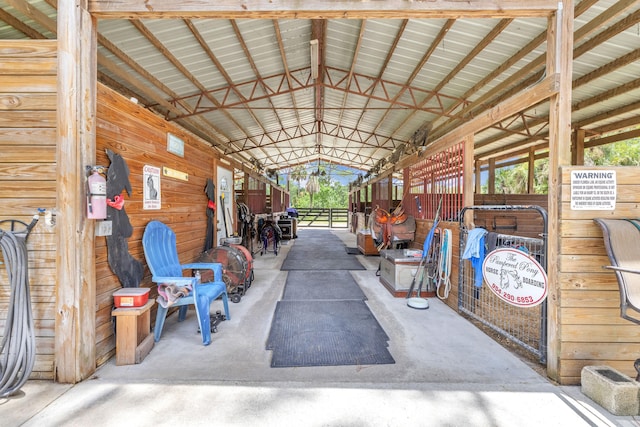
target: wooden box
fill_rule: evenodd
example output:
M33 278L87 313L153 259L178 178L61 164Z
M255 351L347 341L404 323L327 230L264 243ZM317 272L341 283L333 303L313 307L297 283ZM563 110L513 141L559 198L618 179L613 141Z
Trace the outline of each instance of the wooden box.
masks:
M367 231L362 230L357 232L357 245L358 249L362 254L367 255L380 255L370 233Z

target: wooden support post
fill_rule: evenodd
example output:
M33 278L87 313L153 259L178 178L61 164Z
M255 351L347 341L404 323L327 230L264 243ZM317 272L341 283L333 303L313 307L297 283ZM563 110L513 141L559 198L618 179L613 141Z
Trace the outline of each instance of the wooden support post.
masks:
M56 285L55 340L54 344L56 380L63 383L75 383L87 378L95 371L96 357L95 343L96 293L94 236L94 222L86 219L85 182L86 175L85 166L95 164L95 146L97 74L97 28L95 19L87 11L86 2L74 0L58 0L57 8L58 64L58 80L57 177L57 200L58 220L56 226L57 249L56 256Z
M249 205L249 188L250 176L248 172L245 173L245 178L243 182L244 202L245 204Z
M463 206L467 207L474 205L473 167L474 163L474 135L468 135L464 140L463 178ZM468 229L473 221L473 212L469 209L465 215L464 221Z
M549 288L547 300L548 314L548 338L547 373L550 378L559 381L561 374L560 370L561 346L561 306L560 273L558 260L560 253L561 168L571 163L571 111L573 32L574 5L572 0L560 1L557 13L548 20L547 39L547 75L557 75L558 92L549 98L550 107L549 116L549 145L548 218L549 222L548 233L548 252L547 257L549 261L547 269Z
M365 202L366 204L370 204L372 200L371 194L372 192L372 186L373 185L369 184L366 186L365 197Z
M488 184L488 194L495 194L495 159L491 158L488 163L489 163Z
M571 164L574 165L584 165L584 149L585 129L577 129L573 132L572 145L572 153Z
M481 194L481 170L482 164L480 160L476 160L475 163L475 194Z
M527 191L530 195L535 193L535 148L532 147L529 151L528 162L528 172Z

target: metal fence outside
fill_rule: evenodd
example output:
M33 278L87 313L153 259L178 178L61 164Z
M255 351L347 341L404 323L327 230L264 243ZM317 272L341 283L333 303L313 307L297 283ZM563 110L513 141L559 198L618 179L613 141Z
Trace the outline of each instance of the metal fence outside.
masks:
M481 323L537 357L541 363L546 363L547 347L547 305L546 300L534 307L525 307L515 306L504 301L488 288L485 281L481 287L476 287L475 271L470 261L461 257L459 263L459 281L458 308L461 313ZM473 206L462 209L460 219L460 255L464 252L469 231L464 224L465 210L495 211L498 213L508 211L512 213L525 210L538 212L542 217L544 226L539 238L526 237L514 235L497 233L488 233L487 243L496 248L510 247L518 249L533 257L543 269L547 272L547 218L546 211L538 206Z

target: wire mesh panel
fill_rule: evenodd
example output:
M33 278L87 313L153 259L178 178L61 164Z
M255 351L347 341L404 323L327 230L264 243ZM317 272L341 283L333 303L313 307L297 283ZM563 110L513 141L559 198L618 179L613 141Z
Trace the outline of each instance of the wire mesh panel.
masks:
M459 263L459 283L458 306L461 313L480 322L539 358L540 362L546 362L547 339L546 328L547 307L546 300L536 306L526 307L511 304L496 295L487 285L477 273L478 264L473 265L472 261L461 256ZM462 209L460 225L460 254L463 254L471 231L464 225L465 210L482 211L485 216L492 213L499 217L504 215L505 211L517 218L519 213L526 215L537 212L541 217L539 238L521 236L488 230L483 241L484 253L489 254L495 249L510 248L521 251L536 261L547 272L547 220L546 211L538 206L473 206ZM495 230L500 227L491 227Z

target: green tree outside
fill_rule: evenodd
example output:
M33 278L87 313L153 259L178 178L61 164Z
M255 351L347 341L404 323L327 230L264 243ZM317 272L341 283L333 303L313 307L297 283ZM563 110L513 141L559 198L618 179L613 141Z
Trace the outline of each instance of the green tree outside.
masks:
M640 137L628 140L591 148L585 150L584 161L584 166L640 166ZM499 194L527 194L528 163L522 163L515 166L496 170L495 191ZM534 194L548 194L549 163L547 158L535 161L534 184ZM487 185L482 185L482 193L487 194Z
M319 187L318 191L312 194L304 188L301 188L302 183L292 183L291 194L291 202L292 206L299 208L321 207L326 208L348 208L348 187L330 179L330 177L324 176L317 177Z

